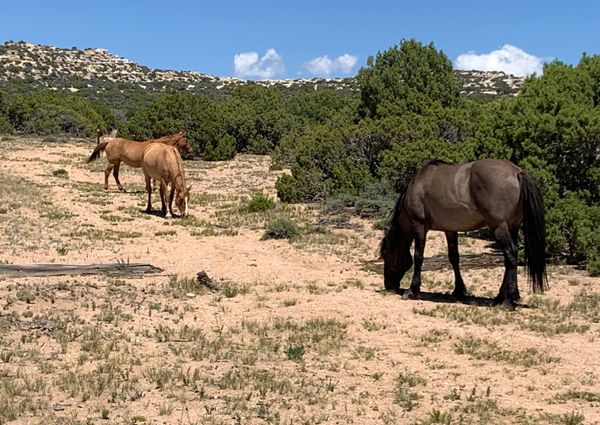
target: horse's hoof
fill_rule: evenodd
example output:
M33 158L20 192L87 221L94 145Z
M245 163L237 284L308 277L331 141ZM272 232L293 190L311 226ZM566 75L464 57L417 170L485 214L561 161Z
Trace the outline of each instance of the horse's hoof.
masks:
M389 292L400 293L402 292L399 285L395 287L390 285L386 286L384 284L384 289Z
M506 300L500 304L497 305L500 309L508 311L515 311L516 309L516 305L515 303L508 300Z
M492 305L501 309L508 311L512 311L516 310L516 303L506 298L501 298L497 296L493 301Z
M454 291L451 295L453 299L454 299L458 301L464 301L468 296L469 295L465 292L461 291L460 292Z
M402 295L402 299L407 300L414 300L418 299L418 294L416 294L411 290L406 290Z

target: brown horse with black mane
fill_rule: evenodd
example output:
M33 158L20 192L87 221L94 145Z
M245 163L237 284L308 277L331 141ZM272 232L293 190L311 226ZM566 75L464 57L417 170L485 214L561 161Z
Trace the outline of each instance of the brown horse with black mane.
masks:
M148 195L148 201L146 212L151 213L151 199L152 191L151 179L160 182L161 212L163 217L166 216L167 208L167 189L170 184L171 189L168 201L169 212L174 216L172 208L173 199L175 194L175 202L182 216L188 216L189 193L192 186L186 187L185 176L183 165L180 154L175 147L164 144L156 143L148 144L143 153L142 166L145 176L146 188Z
M106 156L109 164L105 170L105 190L108 190L108 178L112 170L119 190L124 191L119 179L118 175L121 162L135 168L140 168L142 165L142 158L145 148L152 143L160 143L176 147L187 154L191 149L184 131L156 139L150 139L140 142L123 138L115 138L98 144L86 162L90 163L98 159L103 151L106 152Z
M459 270L458 238L457 231L472 231L488 225L504 255L505 274L498 294L493 303L512 310L520 298L517 282L517 238L519 227L523 227L525 250L525 261L529 278L534 292L543 292L546 288L544 209L541 196L531 175L510 162L491 159L484 159L461 165L453 165L433 160L416 174L398 200L393 211L390 224L381 243L380 252L384 262L384 285L387 290L400 291L400 281L413 264L409 250L414 240L414 270L410 288L402 294L404 298L418 298L420 291L422 266L426 235L429 230L444 231L447 239L449 260L453 268L455 279L454 297L462 300L466 295L466 289Z

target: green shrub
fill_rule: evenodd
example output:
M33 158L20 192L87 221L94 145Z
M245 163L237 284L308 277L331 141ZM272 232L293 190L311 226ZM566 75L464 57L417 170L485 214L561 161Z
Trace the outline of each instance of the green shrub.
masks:
M207 144L203 153L204 159L211 161L220 161L232 159L236 153L236 141L234 137L228 134L224 134L221 138L217 140L215 145Z
M294 177L287 174L282 174L277 180L275 184L275 189L276 187L278 197L281 201L289 203L295 203L300 202L301 198L301 191L297 181Z
M251 213L262 212L274 209L276 205L274 201L270 198L262 193L255 193L243 208L244 211Z
M558 199L552 207L548 209L546 220L547 224L546 229L548 244L547 250L552 256L566 258L568 262L575 263L586 262L588 270L591 274L596 275L600 274L600 231L600 206L587 204L583 194L568 193L563 199Z
M287 217L280 217L268 223L264 234L261 240L274 239L292 239L300 235L299 227Z
M14 131L13 130L12 126L8 118L4 116L0 116L0 134L10 134Z

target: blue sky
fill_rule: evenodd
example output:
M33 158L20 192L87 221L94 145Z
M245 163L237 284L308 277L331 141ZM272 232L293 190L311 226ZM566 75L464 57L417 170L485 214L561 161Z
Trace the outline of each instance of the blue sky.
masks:
M189 70L221 76L235 76L252 79L279 78L340 77L354 75L370 56L397 44L403 39L414 38L424 43L432 42L450 58L457 68L499 69L524 74L540 70L543 62L554 58L575 65L583 53L600 54L600 2L588 1L433 1L422 0L402 1L282 1L193 1L189 0L155 1L18 0L3 2L0 8L0 43L9 40L31 42L69 48L103 47L115 54L153 68Z

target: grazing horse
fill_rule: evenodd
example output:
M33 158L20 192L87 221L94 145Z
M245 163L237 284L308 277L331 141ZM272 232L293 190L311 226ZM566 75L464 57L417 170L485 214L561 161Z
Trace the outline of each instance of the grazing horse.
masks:
M492 159L484 159L460 165L453 165L438 161L432 161L419 171L410 182L406 190L399 198L393 210L390 224L381 242L380 254L384 262L384 285L387 290L400 291L400 281L413 264L409 249L414 240L414 269L410 288L402 294L404 298L416 298L420 295L421 271L427 231L432 230L444 231L447 239L449 260L454 271L455 285L452 296L462 300L466 294L466 288L459 270L458 231L472 231L488 225L504 255L505 274L494 304L513 311L520 297L517 282L518 230L523 225L525 249L525 262L530 283L534 292L543 292L546 288L544 210L542 199L532 176L510 162Z
M170 183L171 189L169 196L168 203L169 212L174 216L172 209L173 198L175 194L175 202L182 216L188 216L188 203L191 186L186 187L185 178L181 157L178 151L175 147L159 143L151 143L145 148L142 158L142 167L145 175L146 189L148 193L148 201L146 212L151 212L151 199L152 189L151 180L160 181L161 212L163 217L166 217L167 207L167 188Z
M130 166L139 169L142 165L142 156L145 148L152 143L160 143L175 146L186 153L191 150L184 132L174 134L155 139L149 139L143 142L139 142L123 138L115 138L98 144L86 162L90 163L98 159L104 150L109 164L105 170L105 190L108 190L108 178L112 170L117 186L120 191L125 191L120 182L118 175L121 161Z

